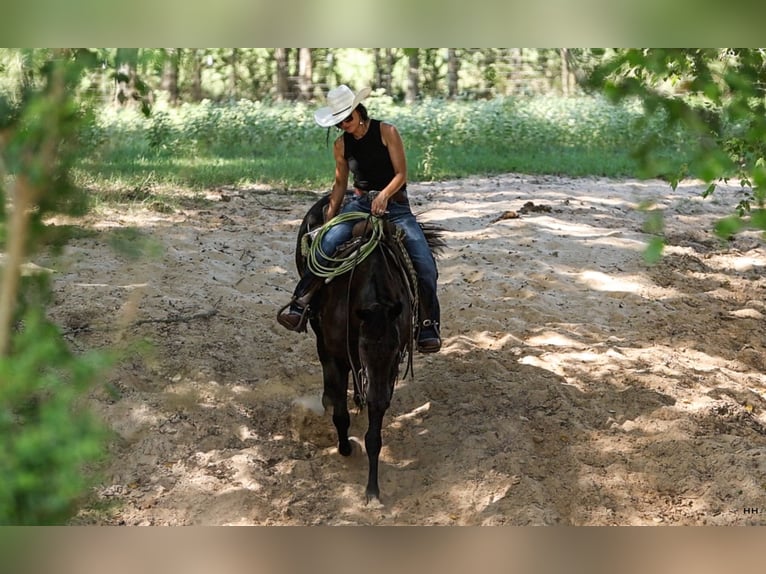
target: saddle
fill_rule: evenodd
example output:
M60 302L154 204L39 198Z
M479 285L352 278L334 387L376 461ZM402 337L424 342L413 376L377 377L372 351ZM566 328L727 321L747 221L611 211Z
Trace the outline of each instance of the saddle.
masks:
M307 297L306 304L317 290L337 277L351 271L359 262L363 256L362 250L375 248L378 244L392 255L398 267L405 277L409 295L415 317L418 317L419 303L418 279L416 271L403 242L404 234L403 230L390 221L384 220L377 220L374 226L369 218L361 219L352 227L352 238L340 245L331 256L333 260L330 265L338 272L329 271L326 275L318 277L316 282L309 288L310 292ZM305 233L300 242L302 257L308 258L314 241L321 227ZM375 245L369 244L376 241Z
M399 267L404 270L413 303L417 304L417 295L417 274L403 242L404 236L404 231L390 221L380 220L381 232L377 238L369 219L362 219L353 226L351 239L338 246L332 258L337 259L348 259L353 258L357 251L371 241L377 241L393 255Z

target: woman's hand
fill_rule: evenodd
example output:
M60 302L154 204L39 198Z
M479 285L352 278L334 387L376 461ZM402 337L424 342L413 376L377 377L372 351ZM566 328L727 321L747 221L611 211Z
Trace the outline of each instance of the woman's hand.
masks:
M371 214L376 216L381 217L387 212L388 199L384 197L382 193L378 193L375 197L372 202L371 207Z

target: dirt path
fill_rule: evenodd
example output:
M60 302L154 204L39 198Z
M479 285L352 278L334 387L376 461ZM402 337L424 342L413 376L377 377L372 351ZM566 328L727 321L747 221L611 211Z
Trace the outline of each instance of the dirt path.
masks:
M312 335L288 333L273 318L294 286L293 250L297 225L313 197L258 190L209 192L209 203L186 201L169 213L150 209L105 213L90 222L96 233L72 242L61 259L37 262L57 270L52 315L77 350L150 341L151 349L135 348L108 377L111 392L99 391L92 402L116 432L112 459L91 505L75 522L103 524L456 524L461 525L766 524L766 393L764 315L766 311L766 250L756 235L745 234L723 246L707 229L739 192L732 188L702 201L699 185L680 186L674 193L664 183L507 175L410 186L415 210L447 229L448 250L440 262L444 347L439 355L415 357L415 379L399 383L384 428L381 472L382 508L364 506L365 455L343 459L336 453L331 418L314 410L322 389ZM644 264L641 254L647 239L637 204L652 197L664 208L670 246L657 266ZM148 256L133 260L108 248L118 228L135 225L139 233L129 242L148 246ZM352 435L363 437L366 417L353 415ZM116 332L120 320L143 323Z

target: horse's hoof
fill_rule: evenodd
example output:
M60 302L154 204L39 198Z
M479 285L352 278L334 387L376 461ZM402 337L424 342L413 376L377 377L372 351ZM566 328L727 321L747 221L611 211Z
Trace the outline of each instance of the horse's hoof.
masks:
M384 506L380 500L379 493L375 493L367 492L366 497L366 505L370 508L382 508Z
M338 448L339 453L343 456L346 457L350 456L353 452L353 448L349 440L344 443L339 443Z

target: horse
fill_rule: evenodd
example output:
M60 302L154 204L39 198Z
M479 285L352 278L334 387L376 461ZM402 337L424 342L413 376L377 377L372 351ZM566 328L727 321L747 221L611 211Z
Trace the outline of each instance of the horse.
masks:
M342 456L351 456L352 448L349 438L350 417L348 407L349 372L353 375L354 387L353 399L359 409L368 409L368 426L364 441L368 459L368 478L366 488L366 502L380 499L378 476L379 455L382 445L382 427L384 416L390 405L401 365L408 356L408 371L412 373L412 358L417 312L417 280L404 248L395 238L395 226L385 221L383 238L364 259L344 273L321 285L312 297L309 310L309 323L315 335L317 353L322 366L323 386L322 404L326 410L332 408L332 421L337 431L338 451ZM306 213L299 228L295 258L296 266L301 276L307 268L306 235L323 225L325 208L329 201L329 194L319 199ZM444 244L439 227L421 224L432 251L438 252ZM369 227L370 219L356 226Z

